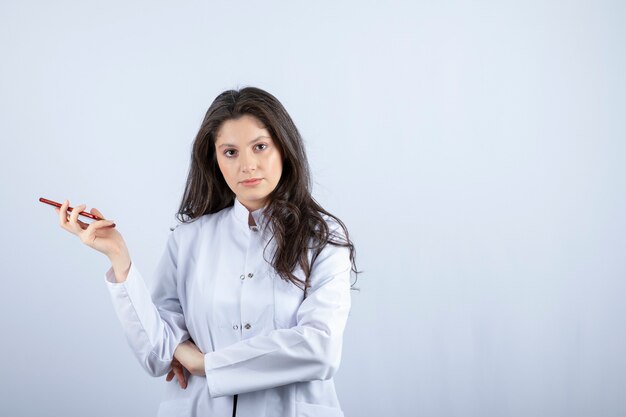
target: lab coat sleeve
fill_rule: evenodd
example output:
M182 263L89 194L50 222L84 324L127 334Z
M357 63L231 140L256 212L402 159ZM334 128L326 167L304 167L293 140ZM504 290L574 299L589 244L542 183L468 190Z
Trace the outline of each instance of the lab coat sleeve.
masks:
M105 281L110 293L116 313L121 323L128 343L143 368L152 376L161 376L169 371L176 346L189 338L181 305L177 293L177 247L175 233L171 233L164 252L157 267L152 291L149 290L134 262L131 263L127 278L124 282L117 283L112 266L105 274Z
M342 349L343 334L351 305L350 292L350 275L351 265L348 248L327 244L314 263L307 296L297 310L297 326L290 328L273 330L265 335L254 336L221 349L205 354L205 371L210 397L218 397L260 390L302 381L323 380L331 378L339 367Z

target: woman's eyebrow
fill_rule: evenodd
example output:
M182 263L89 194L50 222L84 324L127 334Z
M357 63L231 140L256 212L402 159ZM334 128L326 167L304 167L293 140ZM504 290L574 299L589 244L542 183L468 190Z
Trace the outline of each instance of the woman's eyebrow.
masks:
M248 143L248 144L252 144L258 141L263 138L269 138L268 136L262 135L263 136L259 136ZM236 147L236 145L226 143L224 144L219 145L219 148L223 147L228 146Z

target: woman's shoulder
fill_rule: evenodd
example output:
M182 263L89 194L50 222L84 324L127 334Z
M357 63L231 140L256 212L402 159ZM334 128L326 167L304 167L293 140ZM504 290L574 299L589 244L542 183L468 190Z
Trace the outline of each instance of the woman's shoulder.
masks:
M344 229L345 224L338 219L332 216L325 213L319 213L325 222L328 228L329 234L331 238L333 237L341 239L345 239L346 233Z
M327 240L317 255L310 259L312 262L312 268L316 276L328 277L347 270L351 268L350 249L346 246L347 242L347 232L344 228L345 224L340 220L324 213L320 213L325 222L328 227L328 233Z
M223 219L224 219L232 207L227 207L217 212L204 214L194 219L188 220L184 222L178 222L173 227L169 227L172 233L177 238L187 238L192 237L199 233L203 229L213 227L219 223Z

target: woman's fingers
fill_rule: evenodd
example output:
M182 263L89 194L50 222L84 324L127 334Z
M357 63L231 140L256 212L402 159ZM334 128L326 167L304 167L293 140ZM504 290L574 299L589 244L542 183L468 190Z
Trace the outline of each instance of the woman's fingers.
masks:
M187 385L186 378L184 373L184 369L180 362L174 358L171 364L171 369L168 373L166 377L166 381L171 381L176 375L178 382L182 389L186 389Z
M106 219L104 215L97 209L95 207L90 210L91 214L93 214L103 219Z
M181 366L177 366L172 369L174 372L179 382L179 384L184 390L187 386L186 379L184 373L182 365Z
M107 220L101 220L90 223L84 222L78 219L79 213L85 209L87 205L83 204L76 207L69 213L67 211L70 206L69 200L65 200L59 209L55 207L55 210L59 216L59 222L62 228L81 237L81 240L85 243L92 243L95 239L96 230L103 228L110 227L114 222ZM99 217L104 218L100 212L96 209L92 207L91 213Z
M88 223L83 222L79 220L77 220L78 225L80 226L82 230L86 230L90 224Z
M69 223L72 228L76 231L82 231L82 229L78 223L78 217L79 213L86 207L85 203L73 208L73 209L70 215Z
M64 202L58 210L59 218L59 220L61 227L65 227L67 224L67 209L69 205L69 201L65 200Z
M96 221L91 224L97 223L97 224L96 228L106 227L110 227L114 222L114 221L104 218L106 217L98 210L99 209L93 208L90 210L91 214L92 214L102 219L104 220L102 220ZM105 223L98 223L99 222L107 222Z
M91 236L95 234L96 230L109 227L113 224L113 222L109 220L97 220L99 221L95 221L90 224L85 224L85 228L86 234L87 236Z
M70 207L70 202L66 199L60 208L55 208L55 210L59 216L59 222L61 227L70 232L74 234L79 234L81 230L87 229L88 224L81 221L77 219L78 215L80 212L80 206L76 208L70 213L68 213L68 207ZM75 221L71 220L76 217Z

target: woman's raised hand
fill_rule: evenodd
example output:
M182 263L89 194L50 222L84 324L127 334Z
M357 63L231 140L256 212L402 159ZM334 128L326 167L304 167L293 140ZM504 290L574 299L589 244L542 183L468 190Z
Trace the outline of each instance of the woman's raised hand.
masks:
M59 209L55 207L55 211L59 214L59 218L61 227L69 232L78 236L84 244L106 255L111 261L115 276L118 283L125 281L128 275L130 269L131 261L126 245L122 236L116 228L110 226L114 223L109 220L98 220L88 224L78 220L78 215L87 206L83 204L74 208L70 214L66 213L70 202L66 199ZM99 210L92 208L91 213L103 219L106 219Z
M110 226L114 223L109 220L99 220L95 221L90 224L78 220L78 215L87 206L84 204L76 207L68 214L69 201L65 200L61 207L55 209L59 216L60 226L67 231L78 236L84 244L106 255L110 258L118 256L126 251L127 252L126 246L122 236L116 228ZM99 217L105 219L101 212L93 207L90 212Z

